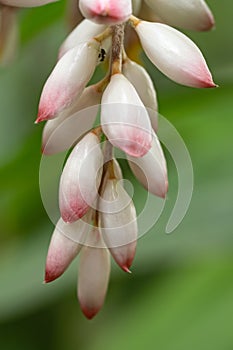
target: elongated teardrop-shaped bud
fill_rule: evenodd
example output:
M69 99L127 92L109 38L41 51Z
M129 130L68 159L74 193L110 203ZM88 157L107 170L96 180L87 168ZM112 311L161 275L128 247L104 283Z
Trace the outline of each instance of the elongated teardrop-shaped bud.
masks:
M123 73L126 77L132 84L135 88L141 100L145 106L150 117L152 127L156 131L158 127L158 123L157 112L158 108L157 97L155 89L152 81L149 75L145 69L140 65L135 62L131 61L130 59L126 58L123 64Z
M62 219L59 220L53 233L50 244L47 256L46 264L45 277L45 283L51 282L61 276L81 250L82 245L85 241L85 237L88 233L90 226L87 221L90 221L90 213L88 212L86 216L74 223L70 224L65 223Z
M19 39L19 34L17 16L17 9L6 6L2 6L0 5L0 64L4 66L11 62L15 57L17 51Z
M104 302L107 290L110 272L110 256L108 250L105 248L103 248L103 243L99 232L96 227L89 235L89 239L91 240L91 245L83 247L81 254L79 267L78 280L78 297L80 304L82 310L85 316L89 319L93 318L98 312L101 308Z
M59 203L61 215L65 222L73 222L85 215L97 196L102 174L103 157L99 142L99 139L94 133L90 132L75 146L68 159L63 170L60 181L59 194Z
M101 102L102 92L98 88L98 84L85 88L82 94L79 99L75 100L69 107L59 114L57 118L47 121L45 126L43 130L42 143L42 150L45 155L50 155L69 149L74 142L85 133L92 128L98 112L99 106L100 100ZM96 107L88 108L92 106Z
M107 26L103 25L97 24L89 20L85 19L79 24L78 24L76 28L70 33L61 46L59 52L59 58L60 58L68 51L78 45L90 40L99 34L103 32L106 27Z
M59 0L0 0L0 4L2 4L15 7L35 7L44 5L50 3L58 1Z
M168 24L172 26L179 27L191 30L204 31L211 29L214 25L214 18L209 8L204 0L176 0L178 1L170 0L145 0L146 2L156 14L160 17L163 22Z
M155 133L153 139L152 147L148 153L144 157L138 158L128 156L129 164L135 176L144 187L151 193L155 195L160 197L165 198L168 188L167 172L166 161L159 141Z
M205 88L216 87L212 79L212 77L205 60L200 50L187 36L175 29L164 24L158 23L154 23L143 21L139 21L136 25L136 30L138 34L144 50L149 58L159 70L171 79L180 84L200 88Z
M83 44L81 44L70 50L60 59L49 77L43 89L39 105L39 109L37 121L38 122L55 118L61 111L70 106L72 102L80 96L94 72L98 57L100 45L97 41L91 40Z
M116 74L111 77L111 81L104 92L101 104L101 124L104 132L107 136L110 142L115 146L123 150L128 154L136 157L140 157L146 154L150 148L152 140L150 119L146 109L132 84L121 74Z
M131 0L79 0L79 6L80 10L85 18L90 19L96 23L107 24L114 24L121 23L127 21L132 13L132 5Z
M138 228L137 227L137 220L136 211L132 200L124 189L119 181L112 179L114 180L108 180L101 199L99 203L100 221L101 231L106 245L110 251L115 261L124 271L128 272L134 258L136 250Z

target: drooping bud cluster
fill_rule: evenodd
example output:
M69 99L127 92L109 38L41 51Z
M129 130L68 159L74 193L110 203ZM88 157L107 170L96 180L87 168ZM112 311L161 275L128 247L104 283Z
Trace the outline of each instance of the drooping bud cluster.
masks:
M59 190L59 205L61 217L58 222L51 239L46 265L45 282L51 282L61 275L81 250L78 280L78 296L82 310L88 318L92 318L103 305L107 289L110 271L110 254L123 271L129 272L135 255L138 232L136 211L132 199L124 188L120 166L114 156L114 146L124 151L132 172L147 191L162 198L166 197L168 186L166 161L157 135L158 125L156 92L152 81L146 70L128 57L124 39L125 32L132 27L138 35L142 47L151 62L165 75L179 84L200 88L215 87L210 71L202 54L196 45L186 36L169 25L194 30L207 30L213 27L214 19L204 0L118 0L79 0L79 8L85 18L70 34L61 46L58 55L58 61L45 84L40 98L37 122L47 121L43 133L42 150L45 155L51 155L68 149L74 145L61 174ZM97 66L103 62L108 64L106 75L99 83L87 86ZM54 1L0 0L0 4L11 6L38 6ZM100 126L92 128L100 107ZM158 21L152 22L146 21L147 13ZM142 14L143 20L133 16Z

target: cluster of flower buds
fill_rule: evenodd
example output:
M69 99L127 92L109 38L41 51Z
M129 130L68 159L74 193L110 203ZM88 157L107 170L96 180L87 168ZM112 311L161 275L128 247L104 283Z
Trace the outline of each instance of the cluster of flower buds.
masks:
M61 275L81 250L78 280L78 296L82 310L88 318L92 318L102 306L105 298L110 271L110 254L122 269L128 273L135 255L138 232L136 211L132 199L124 188L120 166L114 156L114 146L124 151L134 175L150 193L165 199L168 188L166 161L159 141L156 134L158 128L156 92L150 77L144 68L129 58L124 34L133 29L137 33L142 47L149 59L162 73L179 84L200 88L210 88L215 86L203 55L193 41L172 26L195 30L210 30L214 25L214 19L206 3L202 0L79 0L79 8L84 18L69 35L60 48L57 63L44 86L40 100L37 122L47 121L43 133L42 148L45 155L53 154L71 148L72 139L76 141L61 174L59 192L59 206L61 215L51 239L46 265L45 282L53 281ZM87 86L97 66L103 61L109 64L106 75L100 82ZM23 6L41 5L54 1L0 0L4 5ZM92 128L99 109L91 107L100 105L100 126ZM81 129L84 135L80 139ZM56 138L51 137L56 131Z

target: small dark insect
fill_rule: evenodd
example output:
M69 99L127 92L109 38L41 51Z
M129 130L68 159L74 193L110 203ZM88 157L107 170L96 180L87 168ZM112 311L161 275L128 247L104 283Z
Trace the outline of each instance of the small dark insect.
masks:
M102 48L100 52L98 57L101 63L102 62L105 60L106 55L106 51Z

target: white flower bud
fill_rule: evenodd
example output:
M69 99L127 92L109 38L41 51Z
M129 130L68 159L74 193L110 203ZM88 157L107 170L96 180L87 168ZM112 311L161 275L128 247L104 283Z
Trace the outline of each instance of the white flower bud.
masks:
M102 33L106 27L107 26L103 25L97 24L89 20L85 19L79 24L78 24L76 28L70 33L61 46L59 52L59 59L68 51L78 45L90 40L91 39L98 35Z
M211 29L214 25L214 19L212 13L207 5L204 0L175 0L145 0L146 2L156 14L163 22L168 24L172 26L193 30L203 31Z
M70 106L59 114L58 117L52 120L48 120L43 130L42 143L42 148L43 154L50 155L69 149L74 142L81 136L92 128L97 115L98 110L102 95L98 88L98 84L96 85L92 85L84 89L82 94L79 99L75 100Z
M85 18L90 19L96 23L105 24L114 24L121 23L127 21L132 13L132 5L131 0L79 0L79 6L80 10Z
M89 238L91 242L91 246L87 246L83 247L81 254L79 267L78 280L78 297L80 304L82 310L85 316L89 319L93 318L101 308L104 302L105 297L107 290L110 272L110 256L108 250L105 248L100 248L104 246L98 229L94 228L90 233Z
M98 194L98 189L100 184L102 173L103 157L98 138L94 133L90 132L76 145L68 158L62 173L59 190L59 204L62 218L66 222L73 222L85 215L96 198Z
M157 111L158 109L157 97L155 89L152 81L149 75L145 69L140 65L134 62L127 58L123 64L123 73L135 88L140 98L147 109L151 122L151 124L154 130L157 131L158 125Z
M215 87L212 77L202 54L198 47L186 36L184 34L173 28L164 24L158 23L153 23L144 21L140 21L135 28L138 34L144 50L149 58L160 71L179 84L200 88L204 88Z
M70 106L72 102L80 96L94 72L97 62L100 45L96 40L91 40L83 44L81 44L70 50L60 59L49 77L43 89L39 105L39 109L37 122L39 122L55 118L61 111Z
M150 119L146 109L132 84L121 74L116 74L111 77L111 81L104 92L101 104L101 122L102 128L111 143L124 151L128 154L136 157L140 157L146 154L150 148L152 140Z
M153 194L160 197L165 198L168 188L167 172L166 161L159 141L156 135L154 133L152 147L148 153L144 157L138 158L128 156L129 165L135 176L144 187L146 189Z
M115 261L124 271L128 272L134 258L136 250L138 228L137 227L137 217L134 205L131 199L118 180L108 180L101 199L99 203L100 220L101 232L106 245L110 251Z
M46 264L45 277L45 283L51 282L61 276L68 267L73 260L78 254L81 249L83 244L85 240L85 237L88 233L90 226L88 222L90 219L90 211L86 215L86 216L74 223L69 224L65 223L62 219L59 219L52 236L47 256Z

